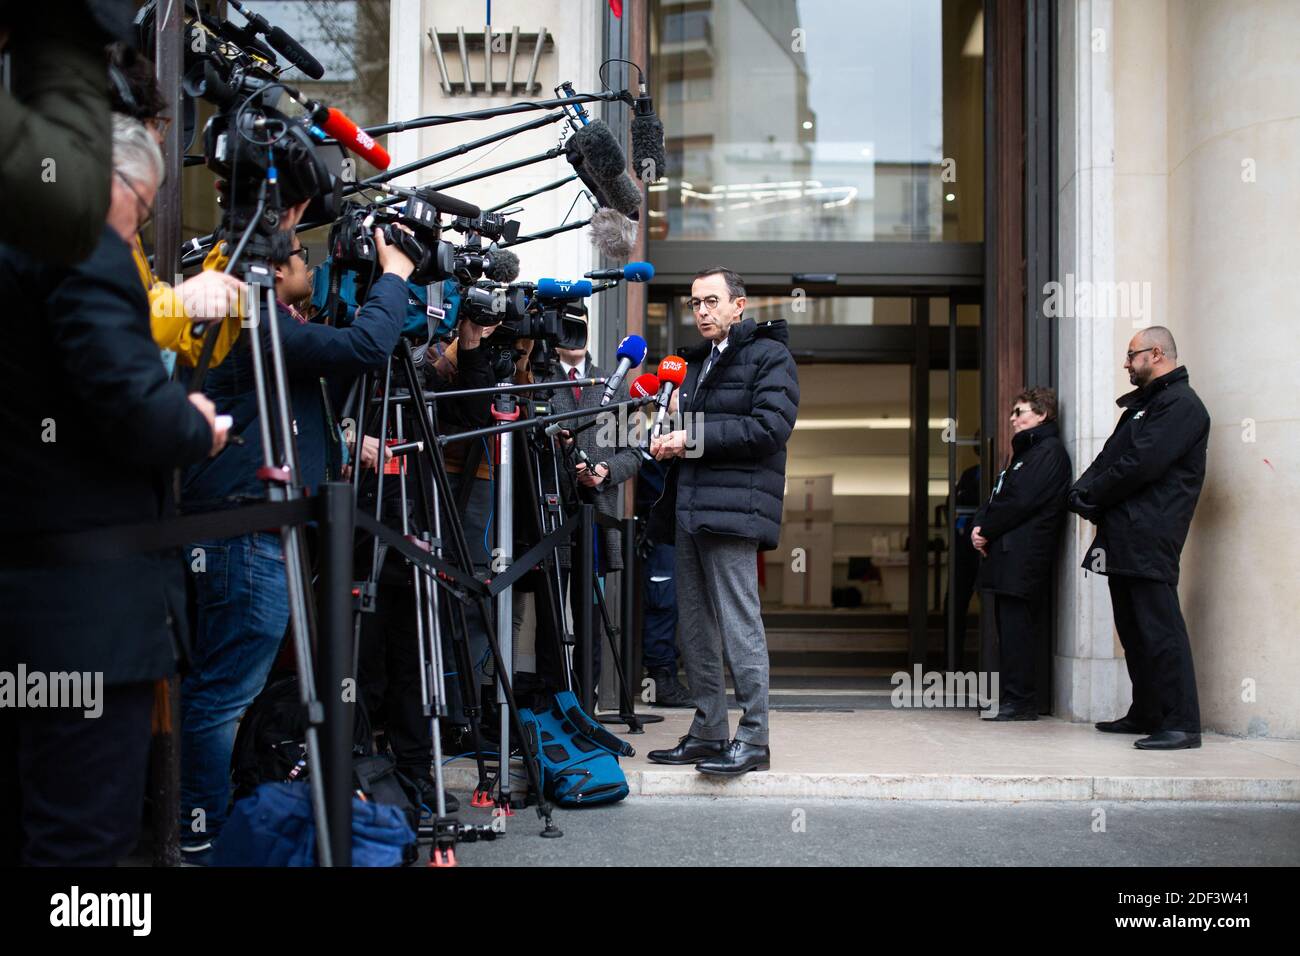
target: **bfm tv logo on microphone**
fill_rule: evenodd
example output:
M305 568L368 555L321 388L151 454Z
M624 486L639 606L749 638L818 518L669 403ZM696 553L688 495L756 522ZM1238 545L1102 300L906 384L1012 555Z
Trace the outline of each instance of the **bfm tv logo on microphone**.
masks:
M659 377L663 380L665 372L676 374L677 373L684 373L686 366L684 361L678 359L666 358L660 362L659 369Z

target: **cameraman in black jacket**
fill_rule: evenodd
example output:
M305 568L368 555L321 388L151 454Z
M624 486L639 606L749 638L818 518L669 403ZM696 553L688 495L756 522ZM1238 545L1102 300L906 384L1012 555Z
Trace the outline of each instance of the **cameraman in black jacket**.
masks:
M1139 750L1195 749L1201 745L1199 706L1190 645L1177 594L1180 556L1205 476L1210 416L1190 385L1186 368L1178 364L1175 341L1168 328L1153 326L1136 333L1129 344L1124 366L1136 388L1116 401L1124 411L1098 457L1069 491L1069 509L1097 525L1098 531L1081 567L1108 577L1115 620L1132 684L1133 702L1125 717L1095 724L1100 732L1150 735L1134 742Z
M1035 690L1036 621L1050 586L1050 573L1057 548L1066 495L1071 479L1071 461L1058 435L1056 394L1049 388L1029 388L1016 395L1011 414L1012 458L995 483L990 499L973 515L970 542L984 556L979 572L979 589L992 597L999 642L1000 697L996 721L1037 720L1038 706Z

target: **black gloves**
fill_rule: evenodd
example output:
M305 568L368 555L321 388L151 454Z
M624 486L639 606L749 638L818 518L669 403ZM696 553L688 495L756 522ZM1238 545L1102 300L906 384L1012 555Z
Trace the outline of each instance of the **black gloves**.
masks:
M1101 516L1102 509L1086 500L1086 491L1075 487L1070 490L1067 505L1068 510L1095 524Z

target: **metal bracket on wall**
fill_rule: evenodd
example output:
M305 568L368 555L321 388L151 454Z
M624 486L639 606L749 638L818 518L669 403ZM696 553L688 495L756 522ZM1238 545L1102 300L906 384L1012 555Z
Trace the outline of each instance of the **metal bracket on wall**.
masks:
M516 25L509 34L485 28L480 32L468 33L463 26L453 31L428 30L428 34L439 73L440 86L445 95L493 95L510 96L535 94L542 88L536 76L542 56L548 51L554 54L554 41L544 26L536 33L523 33ZM456 49L460 65L460 79L453 80L448 70L446 49ZM493 62L496 54L506 62L504 83L494 79ZM524 56L531 57L526 77L516 80L517 67ZM472 79L471 60L476 54L480 60L482 81Z

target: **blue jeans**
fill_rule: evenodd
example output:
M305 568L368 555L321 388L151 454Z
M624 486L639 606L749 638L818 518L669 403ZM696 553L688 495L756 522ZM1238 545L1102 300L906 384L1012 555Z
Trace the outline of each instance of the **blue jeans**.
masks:
M285 566L281 540L277 534L260 532L236 538L193 542L186 551L196 588L198 613L193 650L193 669L183 679L181 701L181 842L196 845L216 838L227 817L231 794L231 759L239 718L264 686L283 639L289 617ZM196 569L200 559L194 549L202 549L202 565Z
M678 650L676 643L676 623L677 603L675 581L675 549L671 544L656 544L642 567L645 592L642 632L643 644L643 664L647 670L667 669L675 677L677 673Z

